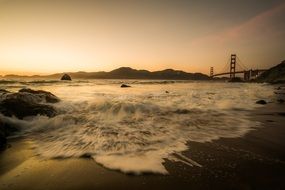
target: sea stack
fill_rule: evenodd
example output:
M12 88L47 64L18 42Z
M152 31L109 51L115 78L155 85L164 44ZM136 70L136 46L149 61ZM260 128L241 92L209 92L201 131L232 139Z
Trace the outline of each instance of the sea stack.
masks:
M70 76L68 74L64 74L61 78L61 80L67 80L71 81L72 80Z

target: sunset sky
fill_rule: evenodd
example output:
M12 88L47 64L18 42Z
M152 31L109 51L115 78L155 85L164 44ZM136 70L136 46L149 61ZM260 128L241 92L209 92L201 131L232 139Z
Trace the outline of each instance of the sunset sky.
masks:
M250 68L267 68L277 64L285 59L285 0L279 0L152 0L104 0L98 1L76 0L0 0L0 75L8 74L46 74L58 72L79 71L109 71L122 66L128 66L136 69L159 70L170 68L184 70L190 72L202 72L208 74L211 66L215 67L215 73L223 69L231 53L236 53L245 65Z

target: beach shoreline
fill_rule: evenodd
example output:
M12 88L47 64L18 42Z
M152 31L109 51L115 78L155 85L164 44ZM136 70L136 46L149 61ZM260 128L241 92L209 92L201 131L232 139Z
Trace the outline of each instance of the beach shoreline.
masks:
M22 138L16 139L9 139L10 147L0 154L0 187L2 190L9 189L77 189L148 189L152 188L165 189L171 189L175 188L184 189L285 189L285 151L285 130L281 123L285 123L285 108L284 104L269 103L253 111L250 117L253 121L261 123L261 127L251 131L243 137L237 138L223 138L206 143L188 142L189 149L181 154L192 159L202 165L203 167L189 166L180 162L173 162L166 160L164 165L170 174L166 175L153 174L135 175L124 174L120 172L107 169L99 165L93 160L89 158L77 158L61 159L43 160L35 156L31 148L29 139Z

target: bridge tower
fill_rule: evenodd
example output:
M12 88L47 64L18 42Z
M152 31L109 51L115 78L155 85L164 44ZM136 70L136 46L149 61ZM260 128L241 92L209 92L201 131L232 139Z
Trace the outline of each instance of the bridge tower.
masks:
M235 78L236 64L236 54L231 54L230 69L230 76L231 80L233 78Z
M214 68L212 67L210 67L210 77L213 77L214 73Z

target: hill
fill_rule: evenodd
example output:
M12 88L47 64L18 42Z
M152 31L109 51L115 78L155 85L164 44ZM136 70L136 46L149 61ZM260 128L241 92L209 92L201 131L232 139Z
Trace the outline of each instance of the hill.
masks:
M285 83L285 60L279 64L271 68L260 75L256 80L258 82L278 83Z
M145 70L139 70L133 69L129 67L123 67L116 69L109 72L103 72L105 71L97 72L82 72L84 71L76 72L67 72L66 74L70 75L73 79L152 79L173 80L206 80L211 79L207 75L200 73L189 73L182 71L178 70L168 69L160 71L156 71L152 72ZM61 77L64 73L56 73L56 74L41 76L28 76L6 75L5 78L20 78L24 77L33 78L47 78L60 79Z

